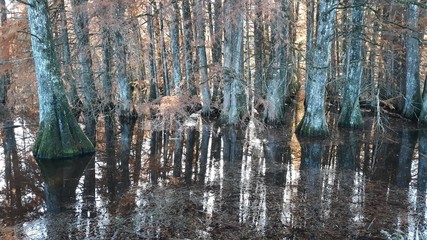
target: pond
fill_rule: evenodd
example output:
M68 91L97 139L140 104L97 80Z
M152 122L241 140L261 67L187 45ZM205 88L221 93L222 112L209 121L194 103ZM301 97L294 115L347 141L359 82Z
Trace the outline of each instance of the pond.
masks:
M427 185L427 131L397 118L383 124L384 131L375 130L375 118L367 117L365 129L356 131L343 130L333 131L331 138L315 140L298 140L293 133L294 120L290 120L286 128L261 128L258 123L250 122L247 127L222 127L215 123L196 119L185 125L173 125L172 129L152 131L150 125L142 120L137 122L133 130L122 125L118 131L102 121L99 125L96 155L88 158L38 162L30 155L36 127L21 118L3 123L0 151L0 239L224 239L381 239L399 237L410 239L427 239L427 225L426 191Z

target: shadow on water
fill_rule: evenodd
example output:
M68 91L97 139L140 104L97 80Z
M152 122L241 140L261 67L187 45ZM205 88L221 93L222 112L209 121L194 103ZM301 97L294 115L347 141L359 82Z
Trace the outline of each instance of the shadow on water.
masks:
M222 127L210 122L185 123L179 121L173 122L170 128L165 124L162 129L153 130L140 119L133 125L118 124L106 116L97 136L97 153L95 158L37 162L30 156L30 148L34 133L19 122L5 122L2 133L2 156L0 160L0 224L13 227L21 239L71 238L82 239L153 239L185 238L220 239L262 238L271 239L345 239L386 238L393 235L411 239L427 237L427 210L426 206L427 170L427 132L405 124L381 134L368 131L340 131L329 139L319 141L297 140L290 128L272 128L260 132L251 121L247 128ZM0 229L0 238L5 235Z

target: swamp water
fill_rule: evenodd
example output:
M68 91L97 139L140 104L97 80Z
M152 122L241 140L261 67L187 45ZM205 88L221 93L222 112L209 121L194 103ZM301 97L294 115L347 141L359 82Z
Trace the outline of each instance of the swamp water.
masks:
M133 141L126 143L123 132L98 133L98 151L93 158L38 163L31 156L31 145L34 140L35 128L21 119L4 123L1 137L0 160L0 239L375 239L402 237L406 239L427 239L427 233L427 131L396 119L382 132L373 132L368 120L364 131L341 130L325 140L297 140L290 128L265 129L261 133L251 123L246 129L218 127L215 123L199 122L191 127L176 128L170 131L146 131L138 122L133 132L126 130ZM117 141L107 141L104 136L114 137Z

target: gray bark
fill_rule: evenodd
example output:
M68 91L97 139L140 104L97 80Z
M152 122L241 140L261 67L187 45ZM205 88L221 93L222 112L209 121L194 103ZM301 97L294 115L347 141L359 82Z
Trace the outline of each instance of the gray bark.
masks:
M242 68L243 56L242 52L243 48L243 12L244 7L239 7L240 1L236 0L226 1L225 8L225 31L224 54L223 75L224 87L223 91L224 99L220 119L226 124L230 125L237 124L239 121L247 111L245 102L246 98L244 85L242 81L243 70ZM235 9L241 9L236 11Z
M181 83L182 81L182 76L180 58L179 33L179 20L178 16L179 12L178 5L177 1L173 1L173 9L171 9L171 20L170 24L171 44L172 61L173 67L173 74L174 90L176 95L178 95L182 93Z
M419 12L417 4L409 4L407 12L407 24L410 29L406 38L406 85L404 101L403 116L407 118L415 120L419 116L421 105L420 80L419 81L420 61L420 48L419 43L420 35L418 32L418 26Z
M77 118L80 113L81 109L81 101L78 95L76 80L72 77L71 54L69 43L69 40L67 22L67 18L65 9L64 0L59 0L58 4L58 8L60 20L60 40L62 47L62 58L63 64L62 64L64 76L65 81L68 86L67 94L68 100Z
M347 80L345 88L344 95L339 121L339 127L358 128L363 126L363 120L360 108L359 99L362 74L362 62L361 58L363 42L361 38L363 33L364 17L364 6L365 0L352 0L351 19L351 31L350 40L346 42L349 43L347 61L348 67Z
M150 6L147 13L148 17L147 24L147 28L150 40L149 45L149 49L148 53L149 55L150 81L149 100L153 100L157 98L159 95L158 87L157 82L157 70L155 52L155 36L154 31L153 12L152 7Z
M212 47L212 64L220 66L222 62L222 43L223 33L222 10L223 12L222 4L222 0L215 0L214 3L214 20L215 18L213 29L213 36L211 39L213 40ZM212 101L216 101L218 99L219 91L219 81L214 81L213 86Z
M208 78L207 61L205 42L205 19L203 6L205 5L205 0L201 0L196 2L196 10L197 18L196 16L197 28L197 43L199 62L200 81L201 89L202 111L202 115L209 116L211 100L210 93Z
M116 29L114 35L114 52L117 71L117 77L119 89L120 103L120 116L126 118L131 118L131 112L132 98L130 88L129 79L127 71L127 51L125 42L123 34L120 29ZM123 2L120 0L116 6L115 13L119 26L123 27L125 23L124 20L124 11Z
M191 10L189 0L183 0L182 4L183 12L183 35L184 53L185 71L186 83L186 87L189 92L193 95L197 94L197 91L195 87L194 81L193 46L193 34L191 14Z
M73 9L74 28L76 35L78 47L78 58L80 70L79 75L80 83L82 87L83 103L83 111L85 127L85 130L90 140L95 144L96 130L96 112L95 108L97 97L94 81L92 67L92 59L90 50L89 29L89 16L87 7L88 1L86 0L72 0L71 2Z
M65 90L61 79L59 66L54 49L54 42L49 17L47 0L27 0L28 17L31 35L32 48L36 72L36 76L38 85L39 105L40 109L39 115L40 127L33 149L33 153L36 158L44 158L49 159L69 157L73 157L85 154L93 153L95 149L90 140L84 135L72 113L65 96Z
M262 8L262 0L257 0L255 3L255 18L253 23L254 25L254 47L255 69L255 96L261 97L265 97L265 79L266 61L264 31L264 16Z
M282 124L284 122L285 100L287 93L287 88L288 84L287 77L287 70L286 61L288 54L288 46L285 44L290 42L289 31L288 0L281 0L281 9L276 12L275 20L272 24L272 44L271 53L272 59L270 65L270 70L269 81L267 81L266 102L264 112L264 121L269 124L276 125Z
M161 51L162 64L163 72L163 79L164 95L169 97L170 93L169 74L168 64L166 49L166 43L164 37L164 24L163 5L160 1L159 12L160 32L160 36L161 46L162 50Z
M325 86L326 84L330 59L331 45L333 37L333 32L335 24L336 12L336 8L338 4L338 0L320 0L318 9L319 15L319 22L317 23L316 40L315 44L313 47L312 63L307 66L306 92L304 117L299 124L297 130L297 135L308 137L320 137L329 135L329 131L326 120L325 111Z
M6 105L7 101L7 94L10 82L10 75L5 64L0 64L0 104L4 106ZM0 34L3 34L4 28L6 26L7 18L7 10L5 4L5 0L0 0ZM7 44L1 44L0 47L0 57L4 60L8 60L9 58L9 45Z

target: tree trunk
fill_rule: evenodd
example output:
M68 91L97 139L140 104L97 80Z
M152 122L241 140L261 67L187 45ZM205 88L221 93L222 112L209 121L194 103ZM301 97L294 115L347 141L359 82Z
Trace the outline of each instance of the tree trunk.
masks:
M272 24L272 29L271 40L272 44L271 53L272 59L270 65L270 79L267 83L266 102L264 110L264 121L269 124L276 125L283 124L284 120L285 103L285 99L287 92L288 81L287 80L287 69L286 62L288 54L288 46L285 44L290 42L289 33L289 25L288 10L289 6L288 0L281 0L281 9L276 14L274 22Z
M420 49L419 42L422 38L418 32L418 26L419 12L417 3L413 4L411 3L408 7L407 20L407 24L410 29L406 38L406 88L404 100L405 101L402 115L406 118L416 120L419 115L421 106L420 85L419 75L420 67Z
M10 76L9 71L6 64L1 64L0 62L0 103L2 107L6 107L7 101L7 94L10 83ZM5 0L0 0L0 34L3 35L6 27L7 17L7 11L5 3ZM7 61L9 58L10 51L9 47L9 43L2 43L0 46L0 58Z
M176 95L180 95L182 93L181 84L182 80L182 76L180 58L179 33L179 17L178 19L179 10L177 1L173 1L173 9L171 9L171 20L170 24L171 44L172 61L173 67L173 74L174 90Z
M36 158L43 159L49 159L73 157L94 153L95 149L92 143L84 134L73 115L69 105L65 96L65 90L60 75L59 65L54 50L54 44L48 12L48 7L47 0L28 0L27 4L29 24L32 37L31 38L33 55L34 59L38 89L40 111L39 115L40 127L33 149L33 153Z
M197 93L194 82L193 49L193 34L191 14L191 10L189 0L182 0L183 16L183 31L184 57L185 67L186 83L186 87L188 91L190 91L191 95L196 95Z
M120 102L120 112L119 114L121 118L127 118L126 123L130 119L132 114L131 111L132 100L130 88L129 79L127 72L127 53L126 46L122 31L120 29L116 29L114 35L114 50L115 60L117 71L117 77L119 90ZM115 13L119 26L123 27L125 23L124 20L124 10L123 3L121 0L116 6Z
M157 82L157 70L155 52L155 39L153 13L152 6L149 6L147 16L148 14L147 27L150 41L149 44L149 49L148 53L149 55L150 77L150 85L149 96L149 100L153 100L157 98L159 95L158 87Z
M223 123L230 125L237 124L239 121L247 111L246 106L245 87L244 89L242 66L243 56L242 52L243 48L243 10L234 11L237 9L245 9L237 5L242 4L239 0L226 1L225 10L225 28L224 57L223 76L224 86L223 93L224 97L223 105L220 117Z
M255 97L259 97L263 98L265 95L265 84L266 60L264 32L264 16L262 8L263 0L257 0L255 3L255 18L253 23L254 25L254 47L255 69L255 83L254 81L255 89Z
M205 0L201 0L196 2L196 10L197 18L196 16L197 38L197 45L199 61L200 82L201 88L202 111L202 115L208 116L210 112L211 99L208 79L207 60L205 42L205 21L204 10L203 8L205 4Z
M222 0L215 0L214 3L214 18L215 20L214 25L213 36L211 39L213 40L212 47L212 61L213 65L221 66L222 62L222 45L223 31L224 33L222 18L223 20L222 7ZM212 100L214 102L218 99L219 91L219 85L220 81L216 79L213 83L213 87Z
M297 130L297 134L304 137L321 137L330 135L326 120L325 111L325 86L327 79L329 62L330 62L331 43L333 38L333 30L335 25L336 9L339 0L320 0L318 9L319 15L319 21L317 24L316 39L316 43L313 47L312 64L307 65L306 92L306 100L304 117L299 124Z
M364 21L364 4L365 0L352 0L351 19L351 34L348 48L349 48L348 61L347 60L348 68L347 79L345 88L343 101L339 119L339 127L358 128L363 126L363 120L360 108L359 99L361 82L362 72L362 63L361 54L363 41L362 41L361 37L363 33Z
M92 61L89 38L89 19L87 6L88 2L87 0L72 0L71 2L73 9L74 27L76 35L78 47L78 56L80 68L80 82L82 87L83 103L83 113L86 133L93 144L95 143L96 133L96 116L97 114L95 108L97 97L94 81L92 67Z
M68 100L77 119L81 113L82 103L78 95L77 87L76 82L72 75L71 62L71 54L69 42L66 11L65 10L64 0L59 0L58 5L58 9L60 17L60 26L61 28L60 39L62 47L62 52L63 52L62 56L64 79L68 87L67 94Z
M168 63L166 49L166 44L164 36L164 24L163 5L160 1L159 12L160 31L161 51L162 64L163 72L163 81L164 95L166 96L170 96L170 92L169 75Z

